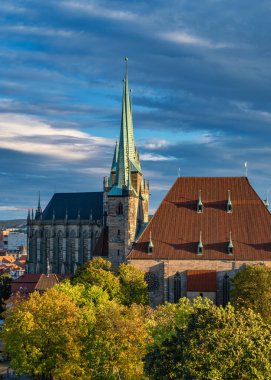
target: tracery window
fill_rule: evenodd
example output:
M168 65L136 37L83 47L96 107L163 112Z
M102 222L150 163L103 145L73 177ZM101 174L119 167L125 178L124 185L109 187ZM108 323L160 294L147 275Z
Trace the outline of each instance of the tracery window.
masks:
M226 306L229 301L230 297L230 280L228 274L226 273L223 278L223 306Z
M123 215L123 206L122 202L119 202L118 206L117 207L117 214L119 215Z
M174 303L177 303L181 297L181 273L179 272L178 271L175 275L173 281L174 279Z

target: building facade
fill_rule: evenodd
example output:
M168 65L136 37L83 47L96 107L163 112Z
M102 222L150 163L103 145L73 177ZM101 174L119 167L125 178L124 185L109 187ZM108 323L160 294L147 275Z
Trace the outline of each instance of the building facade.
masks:
M151 304L155 306L166 301L177 302L179 298L185 296L192 299L198 296L208 297L218 304L225 304L229 301L230 289L230 279L242 268L246 265L262 264L271 267L271 215L265 203L259 198L246 177L201 177L191 178L178 178L164 199L148 225L135 244L127 258L129 263L146 272L146 276L149 284Z
M53 196L43 212L39 200L36 212L28 215L28 248L27 269L28 273L39 273L74 274L77 268L85 262L95 256L103 256L112 261L113 265L117 266L124 261L138 235L146 225L148 221L149 203L149 183L143 179L139 157L139 153L135 146L133 128L133 122L128 81L127 65L123 88L122 112L119 142L116 143L111 169L109 176L104 178L103 187L103 192L89 193L58 193Z

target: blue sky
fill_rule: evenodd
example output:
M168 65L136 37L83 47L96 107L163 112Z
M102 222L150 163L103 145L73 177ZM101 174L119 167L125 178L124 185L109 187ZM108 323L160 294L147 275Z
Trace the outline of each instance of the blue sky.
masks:
M36 207L39 190L43 208L54 192L75 191L101 191L102 179L109 171L116 138L119 134L121 111L122 81L124 73L124 57L129 56L129 79L132 95L135 135L141 156L141 163L144 174L150 181L152 213L176 178L179 167L182 176L244 176L244 162L248 161L250 182L262 198L271 188L271 41L271 1L212 0L122 1L49 0L45 2L33 0L6 0L0 2L0 205L0 219L25 217L28 208Z

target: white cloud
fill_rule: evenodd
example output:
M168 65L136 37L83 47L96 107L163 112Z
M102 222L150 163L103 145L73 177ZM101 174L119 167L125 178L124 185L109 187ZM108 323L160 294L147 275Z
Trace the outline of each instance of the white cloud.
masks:
M175 31L173 32L168 32L160 34L161 37L166 40L180 44L191 45L208 48L215 49L231 47L233 45L231 45L224 43L215 43L208 39L203 38L196 36L193 35L183 31Z
M42 155L55 157L60 159L73 160L81 160L95 156L105 146L113 147L114 143L112 139L93 136L74 129L62 129L53 127L35 118L19 114L0 114L0 134L1 148L20 152L24 153Z
M8 206L9 205L5 206L0 206L0 211L26 211L27 209L27 208L12 206Z
M162 140L153 140L149 142L144 144L144 148L151 150L156 150L156 149L168 147L170 144L170 142L164 139L160 139Z
M51 36L56 37L54 36L65 37L70 37L70 36L75 34L75 32L70 30L58 29L46 27L40 27L24 25L19 24L17 25L13 25L2 27L1 26L0 31L19 32L17 33L25 34L38 35L47 36Z
M138 16L135 14L128 11L116 10L111 9L99 6L93 2L64 1L61 5L66 8L77 11L89 14L89 15L94 16L122 21L130 21L136 19Z
M140 159L143 161L171 161L176 160L176 158L172 156L165 156L157 154L147 153L145 153L140 155Z

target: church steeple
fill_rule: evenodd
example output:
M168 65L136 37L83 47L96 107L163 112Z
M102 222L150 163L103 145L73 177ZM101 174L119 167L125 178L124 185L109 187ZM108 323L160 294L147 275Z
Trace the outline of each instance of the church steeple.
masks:
M40 200L40 191L39 193L38 200L38 205L35 213L35 217L36 221L38 218L39 220L42 214L42 210Z
M131 172L141 172L140 167L138 156L135 146L134 140L133 125L130 97L128 79L128 58L125 58L126 65L126 69L123 88L122 111L121 125L119 142L116 170L116 180L115 182L118 188L128 187L131 180Z
M107 217L108 241L109 258L113 264L117 266L124 261L132 246L142 226L148 222L149 196L149 188L143 179L140 164L138 151L135 146L133 127L133 122L128 77L128 58L125 58L126 68L123 84L123 90L120 134L119 143L116 142L115 150L111 168L110 177L106 177L104 181L104 213Z

